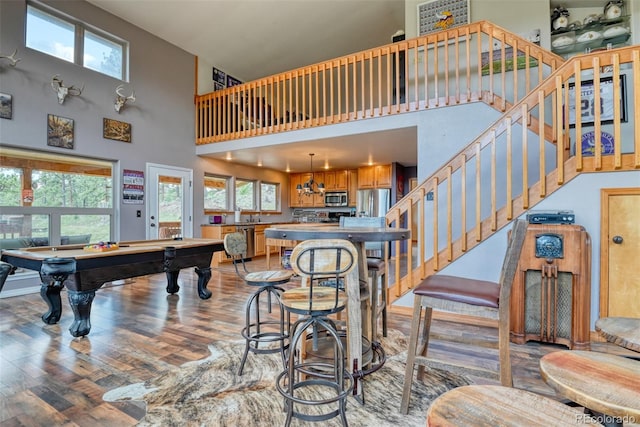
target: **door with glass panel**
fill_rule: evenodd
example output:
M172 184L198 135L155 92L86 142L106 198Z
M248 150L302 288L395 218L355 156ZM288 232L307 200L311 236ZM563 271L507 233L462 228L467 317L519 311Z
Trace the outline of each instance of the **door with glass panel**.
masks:
M147 210L147 224L146 239L192 237L192 178L193 174L192 170L170 166L151 164L147 164L148 195Z

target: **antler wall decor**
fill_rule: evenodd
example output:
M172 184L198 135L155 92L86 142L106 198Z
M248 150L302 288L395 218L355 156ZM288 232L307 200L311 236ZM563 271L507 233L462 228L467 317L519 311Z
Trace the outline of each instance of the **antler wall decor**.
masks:
M51 84L53 89L57 94L59 104L63 104L65 100L67 95L78 96L81 94L84 88L84 84L80 89L74 86L65 87L63 83L63 80L59 78L58 73L52 77Z
M120 111L125 105L128 101L135 102L135 91L132 90L131 95L125 96L122 92L124 85L118 85L115 91L117 95L114 104L114 108L116 112L120 113Z
M15 49L13 53L10 55L5 55L0 53L0 59L6 59L10 61L12 63L8 64L13 67L22 59L20 58L16 58L15 56L17 53L17 49Z

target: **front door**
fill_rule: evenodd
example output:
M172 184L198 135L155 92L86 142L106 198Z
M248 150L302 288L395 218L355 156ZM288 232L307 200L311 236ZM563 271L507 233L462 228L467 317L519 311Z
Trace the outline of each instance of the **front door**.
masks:
M601 234L601 258L600 317L640 317L640 275L638 275L637 258L640 251L640 223L637 218L640 207L640 188L622 188L618 189L602 189L601 194L602 215Z
M147 164L148 198L147 206L146 239L186 237L193 237L192 212L192 184L193 170L156 164Z

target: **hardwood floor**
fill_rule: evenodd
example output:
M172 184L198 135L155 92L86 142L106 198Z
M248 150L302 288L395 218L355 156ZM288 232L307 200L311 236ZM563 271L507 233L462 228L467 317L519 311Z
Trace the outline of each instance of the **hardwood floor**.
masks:
M96 292L91 314L92 332L84 338L73 338L67 330L74 317L63 294L63 317L57 325L46 325L39 318L48 308L38 294L0 299L0 426L122 426L133 425L144 416L145 408L134 402L110 403L102 401L102 394L111 389L157 377L163 370L209 356L207 345L217 339L239 339L243 318L245 301L254 289L243 284L236 276L232 266L227 264L213 271L208 287L214 293L210 300L201 300L197 294L197 277L191 269L181 272L179 294L169 296L165 290L166 282L163 274L138 278L119 286L108 286ZM480 347L450 340L462 340L476 344L489 337L496 343L497 334L495 329L434 320L432 329L436 336L430 346L432 354L440 353L445 358L462 360L469 366L497 367L497 350L488 346ZM547 394L553 393L540 378L537 362L542 355L566 347L529 343L525 345L512 345L515 386ZM392 309L388 326L408 334L410 326L410 317ZM265 268L263 258L250 263L250 269Z

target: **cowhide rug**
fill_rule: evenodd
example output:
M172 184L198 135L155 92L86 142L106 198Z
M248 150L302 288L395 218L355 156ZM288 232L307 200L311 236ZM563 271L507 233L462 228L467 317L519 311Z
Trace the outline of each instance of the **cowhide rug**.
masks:
M243 376L236 375L244 345L242 341L219 341L209 346L212 355L203 360L188 363L155 379L108 391L103 398L107 401L137 400L146 402L147 414L138 425L146 426L284 426L283 398L275 387L275 376L283 370L279 354L249 354ZM381 343L387 354L387 361L380 370L365 377L364 386L366 404L362 405L350 396L347 405L347 418L350 426L369 426L373 427L390 426L424 426L427 408L433 399L450 389L472 383L468 378L451 372L427 368L424 383L419 383L414 379L409 415L404 416L399 413L404 378L407 338L397 331L390 330L387 338L382 338ZM296 419L292 421L292 426L340 426L339 417L328 421L313 424Z

